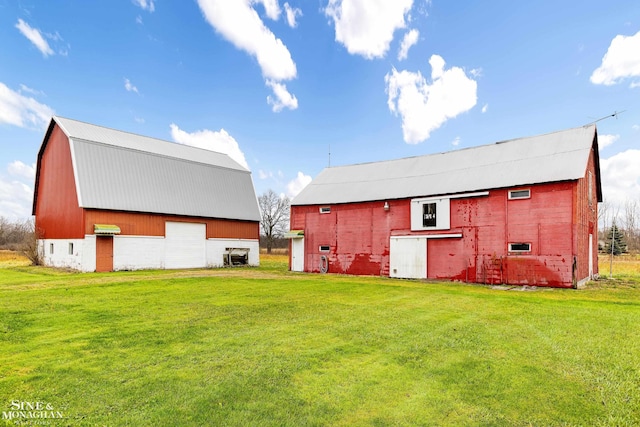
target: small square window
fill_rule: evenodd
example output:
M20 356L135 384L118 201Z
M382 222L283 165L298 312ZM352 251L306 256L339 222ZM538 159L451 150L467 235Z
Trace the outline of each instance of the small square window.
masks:
M437 223L436 211L437 205L436 203L424 203L423 206L423 227L436 227Z
M319 212L322 214L327 214L331 212L331 207L320 207Z
M330 250L330 246L328 245L320 245L319 247L319 251L322 252L329 252Z
M513 190L509 191L509 197L508 195L509 200L520 199L527 199L531 197L530 190L528 189L524 189L522 190Z
M509 252L530 252L531 250L531 244L529 243L509 243Z
M74 245L71 241L68 246L69 250L69 255L73 255L74 251Z
M50 248L49 246L50 251L49 249L50 254L54 254L54 244L52 243L50 243Z

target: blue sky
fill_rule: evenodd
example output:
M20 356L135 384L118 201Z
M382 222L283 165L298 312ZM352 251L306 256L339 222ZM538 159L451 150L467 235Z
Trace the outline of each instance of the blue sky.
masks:
M327 165L340 165L383 160L447 151L580 126L617 112L624 113L598 122L604 199L615 205L640 198L640 3L636 0L549 2L405 0L223 0L18 1L0 0L0 216L17 219L30 216L36 155L52 114L176 142L226 152L251 170L258 195L269 189L292 197Z

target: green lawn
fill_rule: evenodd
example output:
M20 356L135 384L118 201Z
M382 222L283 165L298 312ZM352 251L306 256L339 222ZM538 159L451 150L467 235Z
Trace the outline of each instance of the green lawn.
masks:
M37 420L48 425L173 426L235 425L312 426L482 425L493 426L628 426L640 424L640 275L627 274L612 281L600 281L584 290L496 290L485 286L326 275L287 273L285 257L263 257L261 268L81 274L19 265L0 269L0 424L14 425L27 419L6 420L19 404L42 402L66 418Z

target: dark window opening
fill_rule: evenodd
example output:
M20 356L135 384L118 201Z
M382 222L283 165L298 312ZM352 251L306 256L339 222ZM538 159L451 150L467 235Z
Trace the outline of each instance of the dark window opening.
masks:
M531 250L531 244L529 243L510 243L509 246L509 252L530 252Z
M319 210L321 214L323 214L330 213L331 211L331 207L320 207L320 210Z
M423 205L423 227L436 227L437 222L436 217L436 203L427 203Z
M509 199L525 199L530 198L530 191L531 190L528 189L524 190L517 190L509 191Z
M328 245L322 245L319 247L319 251L322 252L329 252L330 250L330 246Z
M248 265L249 261L249 249L245 248L226 248L223 257L223 262L224 266L233 266Z

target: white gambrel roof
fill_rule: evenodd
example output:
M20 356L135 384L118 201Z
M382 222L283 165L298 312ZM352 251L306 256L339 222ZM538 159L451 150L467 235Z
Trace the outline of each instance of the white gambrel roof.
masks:
M292 205L333 204L433 196L579 179L585 176L591 149L594 144L597 163L597 134L595 124L582 127L536 136L505 141L492 144L443 153L385 161L326 168L292 200ZM598 195L600 187L598 167L596 162Z
M250 172L225 154L107 128L56 116L52 118L40 155L55 122L69 139L79 206L85 208L169 214L202 217L260 221L260 215L256 196Z

